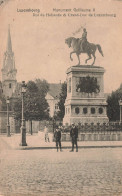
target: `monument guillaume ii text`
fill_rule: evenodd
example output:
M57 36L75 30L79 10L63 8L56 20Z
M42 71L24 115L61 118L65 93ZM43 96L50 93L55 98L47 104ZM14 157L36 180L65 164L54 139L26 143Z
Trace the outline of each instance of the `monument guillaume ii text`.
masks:
M96 45L88 42L87 39L87 33L86 29L83 29L82 39L71 37L65 40L65 42L68 46L73 48L73 50L70 54L70 59L73 60L72 57L72 53L76 53L79 62L78 65L70 67L67 70L67 97L65 103L65 115L63 120L63 124L69 124L69 125L73 123L77 124L79 123L83 124L87 123L89 124L93 123L95 124L100 123L100 124L108 122L108 118L106 112L106 107L107 105L106 100L104 96L104 81L103 77L105 71L103 67L97 66L93 66L95 62L96 57L95 56L96 49L99 49L98 50L103 57L103 53L100 45ZM87 53L88 57L88 59L86 59L85 63L87 63L87 61L93 57L93 61L92 65L80 65L80 60L79 55L82 53Z

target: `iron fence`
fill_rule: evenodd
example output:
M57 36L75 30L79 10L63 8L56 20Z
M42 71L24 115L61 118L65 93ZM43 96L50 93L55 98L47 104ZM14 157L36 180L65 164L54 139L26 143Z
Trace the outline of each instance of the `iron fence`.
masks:
M80 123L76 126L78 127L78 131L82 133L101 133L108 132L108 133L112 132L119 133L117 132L122 132L122 123L118 122L111 122L107 123L99 124L101 123L93 124L95 123L87 124L89 123L82 124ZM68 127L63 127L63 130L61 130L65 133L66 132L70 132L71 126L66 126Z

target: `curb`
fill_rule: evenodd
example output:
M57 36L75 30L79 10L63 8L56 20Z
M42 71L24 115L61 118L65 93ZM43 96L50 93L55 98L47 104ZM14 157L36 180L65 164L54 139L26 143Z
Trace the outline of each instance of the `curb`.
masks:
M52 149L56 149L56 147L23 147L25 146L21 147L15 148L15 150L45 150ZM122 145L117 145L119 146L79 146L78 148L82 149L83 148L121 148L122 146ZM66 147L62 147L62 149L70 149L73 147L69 146L64 146Z

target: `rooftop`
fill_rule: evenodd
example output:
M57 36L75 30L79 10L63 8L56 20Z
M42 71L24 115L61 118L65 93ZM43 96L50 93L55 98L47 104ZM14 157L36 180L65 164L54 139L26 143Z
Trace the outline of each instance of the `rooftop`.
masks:
M55 84L56 83L53 83L49 84L49 89L48 93L53 97L55 98L59 98L60 92L61 92L61 88L62 84L61 83Z

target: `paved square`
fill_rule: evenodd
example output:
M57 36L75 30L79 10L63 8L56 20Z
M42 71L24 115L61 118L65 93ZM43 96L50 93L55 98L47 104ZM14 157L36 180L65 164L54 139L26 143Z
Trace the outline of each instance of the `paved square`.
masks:
M56 196L86 196L93 195L97 196L102 195L108 195L113 196L122 195L122 148L96 148L92 149L88 149L80 149L78 153L74 152L69 152L69 149L64 149L63 152L58 152L54 149L50 150L8 150L1 152L0 157L0 191L1 195L6 196L27 196L25 195L34 196L47 195L51 196L55 195Z

